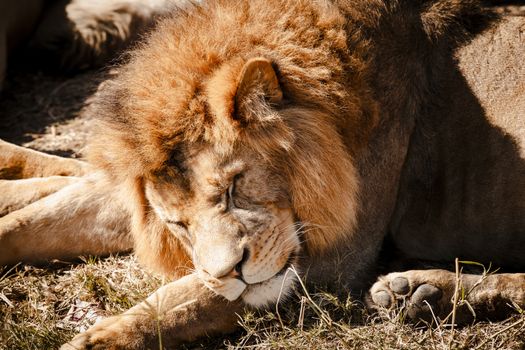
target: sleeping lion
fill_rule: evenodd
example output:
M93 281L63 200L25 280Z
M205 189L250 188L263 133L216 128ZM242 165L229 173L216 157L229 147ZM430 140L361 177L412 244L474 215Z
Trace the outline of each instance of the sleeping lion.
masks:
M207 335L219 335L236 329L237 315L245 308L266 308L287 297L300 277L312 284L328 285L341 293L368 291L366 301L372 309L393 308L403 299L409 319L447 318L460 292L473 309L457 308L455 322L488 318L507 316L514 307L525 308L525 273L467 274L459 274L438 268L460 258L519 272L525 272L525 37L525 17L497 17L474 1L342 0L325 1L211 0L166 15L129 55L116 77L101 86L91 111L100 118L87 152L87 162L50 156L2 142L0 146L1 185L0 264L119 252L133 247L142 262L173 280L124 314L103 320L65 345L63 349L137 349L174 346Z

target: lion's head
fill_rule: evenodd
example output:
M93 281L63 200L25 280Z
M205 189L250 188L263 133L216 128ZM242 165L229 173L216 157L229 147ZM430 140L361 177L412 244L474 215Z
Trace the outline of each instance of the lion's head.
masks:
M351 233L356 220L358 184L353 158L375 120L375 105L368 95L361 72L362 59L349 56L343 18L330 5L320 6L298 1L283 8L269 8L262 0L243 4L211 2L204 8L195 8L177 18L164 20L143 45L135 51L116 79L100 90L94 112L103 118L89 152L90 161L114 176L116 182L128 186L134 217L133 223L137 254L146 262L169 275L181 275L195 269L207 286L229 299L243 298L250 305L262 305L276 300L283 287L286 293L293 277L284 281L285 268L295 262L301 250L309 254L319 253Z

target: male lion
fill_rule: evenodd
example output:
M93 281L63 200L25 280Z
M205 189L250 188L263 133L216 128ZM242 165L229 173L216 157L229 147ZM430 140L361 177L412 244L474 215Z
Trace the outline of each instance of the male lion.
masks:
M87 174L68 178L50 177L2 182L3 187L26 195L3 198L10 213L0 219L0 264L117 251L133 246L142 262L176 279L124 314L102 321L63 347L79 349L110 348L140 349L158 346L159 336L167 348L203 336L228 332L235 328L236 314L244 307L266 307L289 293L297 277L285 272L293 264L309 282L332 285L342 292L370 289L368 300L370 307L393 307L397 299L406 299L409 318L446 317L450 312L455 289L460 287L478 318L508 315L511 303L525 308L525 274L462 275L456 285L456 274L445 270L406 270L379 277L379 259L392 258L400 267L417 260L436 267L457 257L525 272L525 121L520 118L525 112L525 19L516 17L497 19L474 1L344 0L338 1L216 0L164 19L133 53L116 78L102 86L92 110L101 118L88 152L89 167L70 159L58 168L53 158L0 143L2 172L15 177ZM42 182L44 191L27 190L26 181ZM458 309L458 320L468 320L470 311Z

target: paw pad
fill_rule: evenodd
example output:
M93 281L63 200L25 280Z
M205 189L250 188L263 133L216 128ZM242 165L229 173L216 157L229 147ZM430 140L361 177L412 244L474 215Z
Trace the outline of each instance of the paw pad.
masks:
M374 303L378 306L386 308L390 308L393 302L393 298L392 298L391 294L384 290L381 290L374 292L371 296Z
M406 311L406 316L413 321L417 321L421 320L429 322L436 316L440 315L442 307L443 291L434 284L426 283L418 283L418 279L412 279L406 274L402 275L399 273L394 273L381 277L371 288L368 301L369 306L373 309L383 308L390 309L396 306L401 307Z
M413 294L411 298L411 302L415 304L423 304L425 301L432 305L437 303L441 298L443 294L441 290L433 285L427 284L421 284L416 290Z
M390 283L390 287L393 292L400 295L405 295L409 293L410 291L410 285L408 279L403 277L395 277Z
M421 320L428 322L431 322L434 316L432 315L439 315L440 311L439 302L443 294L443 292L438 288L429 284L421 284L415 291L410 299L410 302L407 310L407 314L409 318L416 321Z

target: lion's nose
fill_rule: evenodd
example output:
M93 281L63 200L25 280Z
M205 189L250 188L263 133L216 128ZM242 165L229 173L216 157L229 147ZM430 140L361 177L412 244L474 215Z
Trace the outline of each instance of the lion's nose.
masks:
M249 250L245 248L238 253L242 254L231 254L227 257L221 257L220 254L214 254L203 261L202 270L211 276L216 278L233 277L237 278L242 279L242 267L244 263L248 260L249 256Z

